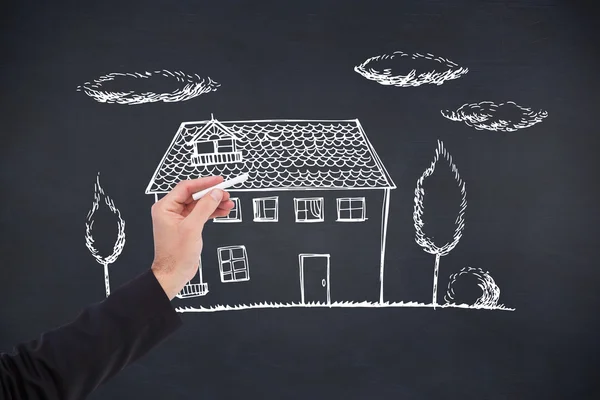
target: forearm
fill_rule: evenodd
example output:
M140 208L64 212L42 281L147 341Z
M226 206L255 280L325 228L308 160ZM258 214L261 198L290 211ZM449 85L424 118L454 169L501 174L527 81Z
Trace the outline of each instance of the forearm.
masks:
M81 399L117 372L143 355L181 325L181 319L173 309L153 271L149 270L115 291L104 301L87 307L73 322L43 334L38 340L16 346L13 354L1 354L0 379L3 396L9 399Z

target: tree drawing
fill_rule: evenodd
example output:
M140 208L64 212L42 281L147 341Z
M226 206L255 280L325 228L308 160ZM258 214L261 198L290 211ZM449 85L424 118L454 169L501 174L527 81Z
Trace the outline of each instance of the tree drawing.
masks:
M123 250L125 243L125 222L121 217L120 211L116 208L113 201L109 196L105 194L103 189L100 185L98 173L96 182L94 188L94 201L92 207L87 215L86 222L86 230L85 235L86 245L97 262L104 266L104 277L106 294L107 298L110 294L110 285L109 280L108 265L115 262ZM112 254L108 256L103 257L94 246L95 241L92 233L94 221L94 215L99 208L101 198L106 205L117 218L117 235Z
M457 167L452 161L452 157L447 151L442 142L438 140L438 146L436 150L434 158L431 164L417 181L415 192L413 217L416 234L416 242L422 247L425 252L435 255L432 302L434 309L437 304L437 292L439 268L440 258L450 253L453 248L457 245L462 235L464 227L464 216L467 205L465 184L460 177ZM447 161L449 167L450 167L461 195L461 201L459 207L458 214L455 221L455 228L452 240L441 246L436 245L431 238L427 236L423 230L424 224L422 219L424 210L423 204L425 196L425 191L423 187L424 180L433 174L437 164L440 159Z

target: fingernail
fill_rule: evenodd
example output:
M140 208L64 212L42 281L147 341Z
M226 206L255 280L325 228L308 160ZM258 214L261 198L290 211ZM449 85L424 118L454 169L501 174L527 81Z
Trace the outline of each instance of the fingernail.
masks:
M221 200L223 196L223 192L219 189L215 189L210 192L211 197L216 201L221 201Z

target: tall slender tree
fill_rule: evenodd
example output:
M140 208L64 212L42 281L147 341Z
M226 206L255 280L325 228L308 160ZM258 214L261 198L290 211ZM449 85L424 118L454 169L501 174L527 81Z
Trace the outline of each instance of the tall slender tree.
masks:
M97 262L104 266L104 278L106 294L107 298L110 294L110 287L108 265L115 262L123 250L125 243L125 222L122 218L120 212L115 206L113 201L109 196L105 194L103 189L100 185L98 173L96 182L94 188L94 201L92 207L87 215L86 222L86 228L85 237L86 245ZM95 241L92 234L94 219L94 215L99 208L102 199L104 203L117 218L117 237L114 245L112 254L105 257L100 255L94 244Z
M466 186L459 174L457 167L453 162L452 157L447 151L442 142L438 140L438 145L432 162L417 181L415 192L413 217L416 234L416 242L422 247L425 252L435 255L432 302L433 306L437 306L437 295L439 268L440 258L450 253L453 248L457 245L462 236L465 224L464 216L467 205L466 196ZM451 240L440 246L436 245L430 237L426 235L423 229L425 225L423 219L425 191L423 187L424 180L434 173L437 163L441 160L445 160L451 169L455 181L461 196L461 201L459 207L458 214L455 221L455 229Z

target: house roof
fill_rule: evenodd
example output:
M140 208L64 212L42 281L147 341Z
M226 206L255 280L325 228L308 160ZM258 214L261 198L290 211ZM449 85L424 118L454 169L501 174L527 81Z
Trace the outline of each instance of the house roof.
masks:
M227 191L327 189L384 188L395 188L394 184L367 138L358 120L266 120L244 121L219 121L213 120L182 123L154 174L146 190L147 194L168 192L181 180L221 174L227 180L243 173L249 173L249 179ZM242 161L226 164L195 166L190 162L194 149L193 142L229 135L235 138L236 150L242 152Z

